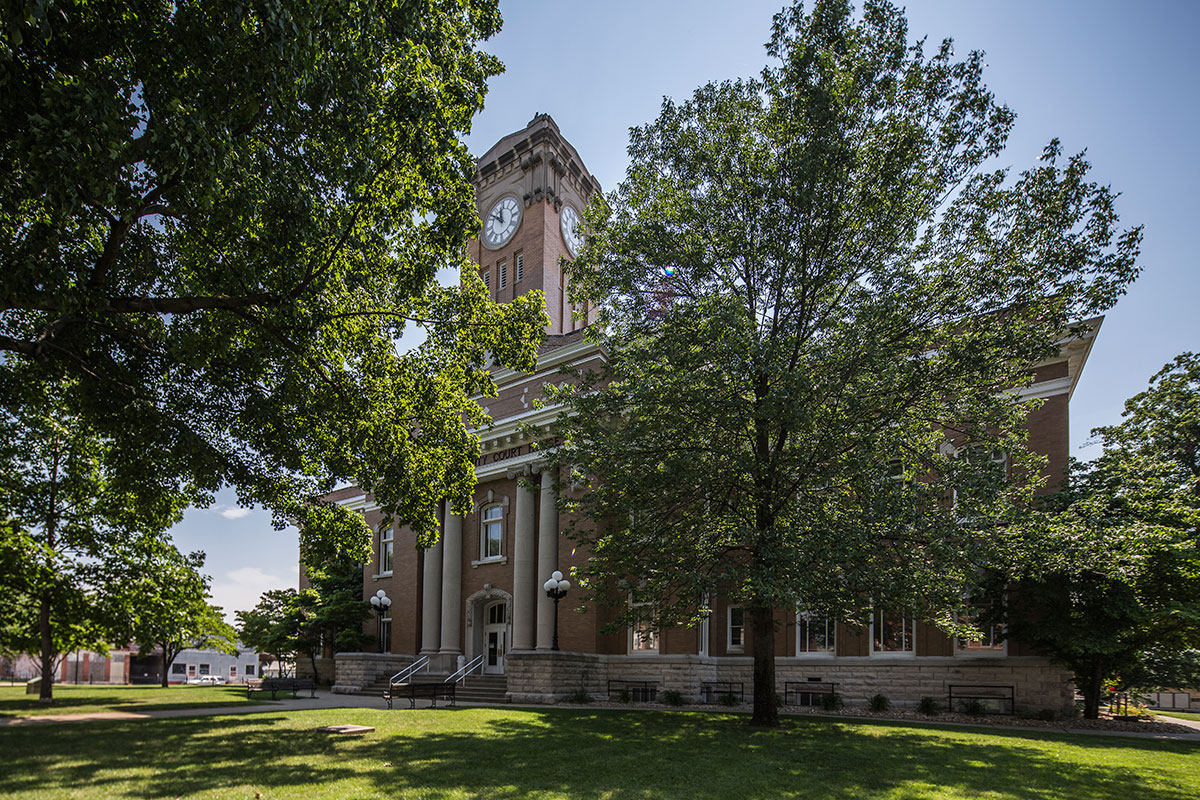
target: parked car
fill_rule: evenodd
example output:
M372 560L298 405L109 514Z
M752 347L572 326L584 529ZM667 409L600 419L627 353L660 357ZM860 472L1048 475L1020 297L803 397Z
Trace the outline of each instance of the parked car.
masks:
M228 681L222 676L218 675L201 675L197 676L188 677L187 684L192 685L215 685L224 684Z

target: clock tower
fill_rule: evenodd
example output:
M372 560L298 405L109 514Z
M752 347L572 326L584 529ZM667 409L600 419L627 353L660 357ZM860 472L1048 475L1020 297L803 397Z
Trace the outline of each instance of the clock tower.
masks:
M478 159L475 182L478 212L482 223L480 235L470 243L470 256L477 264L494 301L505 302L534 289L543 290L550 322L547 335L567 334L584 327L586 321L573 315L587 310L571 305L558 259L573 259L582 243L580 224L583 210L592 194L601 190L597 180L589 174L575 148L563 138L555 121L547 114L537 114L524 129L505 136Z

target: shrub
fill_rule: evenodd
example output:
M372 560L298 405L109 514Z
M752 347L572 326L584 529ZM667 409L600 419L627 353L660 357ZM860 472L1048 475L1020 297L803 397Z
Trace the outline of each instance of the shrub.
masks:
M623 688L619 690L617 698L619 702L624 703L630 703L632 700L632 695L628 689Z
M567 695L566 702L576 704L587 704L591 702L591 696L584 688L580 688L574 690Z
M869 707L872 712L886 712L890 707L890 701L883 693L877 693L869 699L868 703Z
M969 716L976 717L983 716L985 712L985 708L982 702L977 699L972 699L962 705L963 713Z
M920 713L928 716L932 716L938 714L940 710L939 702L934 698L926 696L921 698L918 705L918 709Z
M718 701L721 705L730 707L738 705L741 701L737 696L731 693L727 693L719 696Z
M1038 711L1036 716L1039 720L1048 722L1053 721L1057 718L1057 714L1053 709L1047 708L1043 708Z
M835 692L831 692L822 696L820 705L823 711L836 711L842 709L844 704L843 699L840 695Z
M678 707L684 705L684 700L683 696L679 691L673 690L667 690L663 692L662 699L662 703L665 705Z

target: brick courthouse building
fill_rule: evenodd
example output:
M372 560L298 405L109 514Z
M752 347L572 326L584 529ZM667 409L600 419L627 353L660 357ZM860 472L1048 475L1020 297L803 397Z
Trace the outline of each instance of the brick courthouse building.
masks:
M383 590L392 601L390 617L370 621L367 632L381 642L375 653L337 653L335 683L340 691L358 691L426 655L431 673L446 675L477 660L481 672L502 677L511 701L551 702L581 688L603 697L612 681L647 681L661 691L674 690L693 701L703 698L705 683L738 682L751 686L751 643L742 610L715 597L711 618L695 628L675 628L647 637L634 632L603 634L607 610L590 608L574 614L575 602L564 602L559 627L560 651L551 651L554 605L540 587L554 569L567 573L586 556L562 535L553 484L520 426L535 429L550 424L558 410L533 407L546 381L561 381L560 366L594 367L604 355L584 339L564 289L558 258L572 258L579 214L598 185L549 115L538 115L522 130L505 137L479 159L475 182L483 233L469 248L494 299L503 302L535 289L544 291L550 323L535 373L494 372L498 397L481 400L495 424L479 431L481 446L473 508L465 517L445 512L440 543L423 553L416 549L412 532L391 526L357 488L341 489L330 498L362 512L375 533L374 560L363 567L364 598ZM789 682L833 683L848 702L860 702L880 691L903 706L930 695L944 703L951 686L984 685L996 689L982 693L1014 697L1016 710L1062 709L1072 704L1070 676L1017 641L960 642L917 620L880 620L891 634L779 609L776 639L778 692L784 694ZM1063 343L1059 358L1040 365L1024 396L1045 400L1029 417L1029 446L1047 458L1051 476L1061 475L1068 458L1068 404L1101 320L1092 322L1090 335Z

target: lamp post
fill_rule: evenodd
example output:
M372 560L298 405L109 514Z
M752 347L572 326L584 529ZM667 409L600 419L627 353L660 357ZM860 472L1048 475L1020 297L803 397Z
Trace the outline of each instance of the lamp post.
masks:
M563 579L563 574L556 569L542 586L548 595L554 602L554 618L553 637L551 651L559 651L558 632L558 607L560 599L565 597L570 587L570 582Z
M370 598L370 602L379 615L378 636L378 651L381 653L385 652L384 632L383 619L388 613L392 602L384 590L380 589Z

